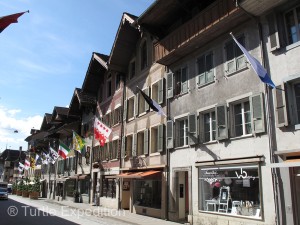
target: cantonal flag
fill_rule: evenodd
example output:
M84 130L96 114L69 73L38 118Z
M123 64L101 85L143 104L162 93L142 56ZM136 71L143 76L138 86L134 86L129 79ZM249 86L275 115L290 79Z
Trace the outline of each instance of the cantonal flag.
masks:
M20 12L22 13L18 13L14 14L1 17L0 18L0 33L11 24L13 23L17 23L18 22L18 18L24 14L26 12ZM28 10L27 12L29 12Z
M70 153L70 150L64 143L60 142L59 146L58 153L62 158L66 159L66 156L67 158L69 151Z
M94 126L94 138L100 142L100 146L104 146L106 141L106 139L108 139L110 134L112 130L107 126L103 123L96 117L95 119Z
M30 167L30 163L26 158L25 160L25 168L27 171Z

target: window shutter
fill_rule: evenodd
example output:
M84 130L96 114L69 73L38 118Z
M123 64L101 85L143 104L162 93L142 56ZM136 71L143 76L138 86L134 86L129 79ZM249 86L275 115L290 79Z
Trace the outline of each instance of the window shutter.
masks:
M136 153L136 149L137 145L136 147L137 141L137 134L135 133L133 134L132 145L132 155L134 158L137 154Z
M270 13L270 14L266 16L268 22L269 30L269 37L270 47L271 51L272 51L276 50L280 48L280 44L278 32L277 22L276 17L274 13Z
M145 131L144 129L144 154L149 154L149 138L148 133L149 133L147 128Z
M126 100L124 101L123 112L123 121L126 121L127 117L127 104L128 100Z
M134 115L137 116L138 116L139 112L139 94L137 93L135 97L134 108Z
M218 105L215 107L216 115L216 139L219 140L223 140L228 138L228 129L227 112L227 107L224 103L224 105Z
M158 104L162 104L164 99L164 84L163 86L164 82L164 79L162 79L158 81Z
M167 75L166 73L167 83L167 99L172 98L173 96L173 73L168 73Z
M258 94L250 96L251 117L252 125L252 132L255 133L260 133L265 132L265 124L264 113L263 94L261 93Z
M174 145L173 140L173 122L174 121L171 120L167 121L167 132L166 136L167 140L166 139L167 143L167 149L169 149L173 148Z
M190 114L188 117L188 135L189 145L194 145L198 143L197 126L197 116L194 112L194 114Z
M199 141L200 143L204 143L205 141L204 125L204 116L201 112L199 115Z
M183 94L188 92L188 80L187 67L183 67L185 68L182 68L181 79L181 93Z
M145 102L144 107L145 105L145 112L147 112L150 108L149 104L144 100ZM146 92L144 93L148 96L150 96L150 89L151 88L147 87L144 92Z
M283 127L288 125L287 107L286 102L285 89L285 85L283 84L275 87L279 89L274 89L275 95L275 107L276 111L275 115L276 119L276 127Z
M162 152L164 148L164 125L162 124L158 126L157 139L157 150L158 152Z
M121 152L121 157L124 158L125 158L125 151L126 141L126 137L124 136L122 137Z

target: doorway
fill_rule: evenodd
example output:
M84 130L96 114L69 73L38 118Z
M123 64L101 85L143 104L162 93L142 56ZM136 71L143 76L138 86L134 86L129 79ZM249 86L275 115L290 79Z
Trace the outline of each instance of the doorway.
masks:
M189 196L190 195L189 191L190 187L189 189L188 171L181 171L179 172L178 173L178 188L177 186L178 194L178 217L179 221L186 222L188 221L189 209L190 208L189 205L190 201Z

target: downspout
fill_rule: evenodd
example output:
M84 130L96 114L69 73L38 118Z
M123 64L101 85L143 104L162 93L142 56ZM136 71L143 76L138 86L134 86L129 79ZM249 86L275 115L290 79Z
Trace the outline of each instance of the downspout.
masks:
M124 103L126 99L125 97L126 93L126 78L124 73L122 77L123 79L123 88L122 101L122 105L123 111L122 109L121 126L121 135L120 139L121 143L119 146L120 157L119 162L119 172L122 167L122 144L124 133ZM122 209L121 208L121 186L120 177L118 181L119 186L118 191L118 210Z
M170 149L169 149L166 147L167 166L167 191L166 208L166 220L169 220L169 210L170 200L169 202L170 196ZM166 102L166 106L167 122L169 118L170 120L170 101L167 97Z
M273 137L275 140L276 136L273 133L274 127L273 127L271 111L270 100L270 88L265 84L265 89L266 97L265 95L266 113L267 129L269 148L270 159L270 163L275 163L274 151L275 147ZM277 186L278 188L278 176L277 171L275 168L271 168L272 176L272 180L273 192L275 208L275 221L276 225L280 225L281 217L281 216L278 204L279 200ZM268 61L264 60L267 58L266 51L267 51L263 41L263 30L262 25L258 18L248 12L242 7L240 6L239 1L240 0L236 0L236 5L240 8L248 15L253 19L256 21L258 28L260 41L261 51L262 64L265 69Z

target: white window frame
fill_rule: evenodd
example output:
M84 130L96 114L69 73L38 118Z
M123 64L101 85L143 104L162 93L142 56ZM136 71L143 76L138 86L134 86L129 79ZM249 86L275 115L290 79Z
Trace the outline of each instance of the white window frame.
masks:
M300 5L298 5L290 9L284 13L284 27L287 39L288 45L291 45L296 43L300 41L300 29L298 25L300 22L297 17L297 13L296 11L298 7L300 10ZM293 15L294 23L295 21L295 26L297 37L297 41L294 42L294 41L291 42L289 38L289 33L287 27L288 29L286 18L287 13L291 12L292 10Z
M210 84L215 82L215 69L214 64L215 66L214 60L214 56L213 51L210 51L197 57L196 61L197 81L197 85L200 87ZM203 73L201 74L200 75L199 66L199 59L203 57L204 59L204 66L205 68ZM208 70L207 67L207 58L210 54L212 58L212 67L209 72ZM207 76L208 76L210 71L211 71L212 75L212 80L208 80ZM202 84L200 83L202 75L203 77L204 75L205 82Z
M175 121L175 147L178 148L188 146L189 142L188 137L188 117L186 116L178 118ZM181 130L184 130L183 134L183 138L181 135ZM181 145L181 139L183 139L183 143ZM181 124L183 123L183 128L181 128Z
M188 65L183 65L183 66L176 68L173 75L174 77L174 82L175 82L173 86L175 95L176 96L185 94L189 92L189 70ZM186 80L187 81L183 82L183 72L184 68L186 71ZM180 91L178 94L177 90L177 86L176 82L179 82L180 82ZM184 85L186 85L186 90L184 90ZM177 75L178 72L180 72L180 75ZM178 80L178 76L180 76L180 77L179 81Z
M214 121L216 127L216 116L216 115L214 110L210 110L212 111L201 112L202 116L201 119L203 119L202 123L203 125L203 139L204 137L203 141L206 142L211 142L216 141L216 128L215 126L215 130L213 130L213 121L212 116L213 112L215 114L214 117L215 115ZM205 119L205 115L209 114L207 115L209 115L209 132L205 129L205 123L206 125ZM209 133L209 140L206 140L206 133L208 133ZM213 132L215 132L215 137L213 140Z

